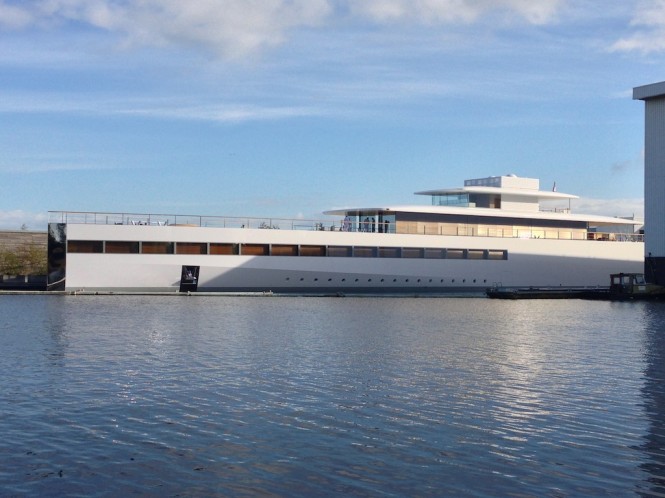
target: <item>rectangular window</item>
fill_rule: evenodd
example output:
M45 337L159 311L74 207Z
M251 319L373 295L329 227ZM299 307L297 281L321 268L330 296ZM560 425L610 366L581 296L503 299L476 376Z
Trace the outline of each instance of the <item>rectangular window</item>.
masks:
M402 258L423 258L423 252L424 252L422 248L402 248Z
M352 247L348 246L328 246L328 257L351 257L352 253Z
M446 258L449 259L464 259L464 250L460 249L447 249L446 252Z
M399 247L380 247L379 250L379 257L384 258L400 258L401 256L401 252Z
M141 252L144 254L174 254L174 243L170 242L143 242Z
M357 246L353 248L353 257L375 257L376 255L376 248L374 247L361 247Z
M266 244L241 244L241 255L262 256L267 256L269 253L269 246Z
M206 255L207 253L207 243L180 242L176 242L176 254Z
M488 259L493 260L506 260L507 258L507 251L503 250L489 250L488 253Z
M319 257L326 256L326 246L302 245L300 247L300 256L310 256Z
M231 243L210 243L210 255L239 255L239 245Z
M418 223L416 222L396 221L396 233L414 234L418 233Z
M422 229L423 230L418 233L423 233L427 235L437 235L440 233L439 224L437 223L425 223L422 225Z
M485 250L469 249L467 252L467 258L470 259L478 260L486 258L485 257Z
M457 224L449 223L442 223L441 226L441 232L440 230L441 235L449 235L453 236L458 235L458 226Z
M444 249L432 248L425 248L424 251L424 257L427 259L441 259L445 257L445 251Z
M67 243L67 251L70 253L103 253L103 241L85 241L69 240Z
M271 247L271 256L298 256L298 245L283 245L273 244Z
M111 254L139 254L139 242L135 241L107 241L105 244L105 252Z

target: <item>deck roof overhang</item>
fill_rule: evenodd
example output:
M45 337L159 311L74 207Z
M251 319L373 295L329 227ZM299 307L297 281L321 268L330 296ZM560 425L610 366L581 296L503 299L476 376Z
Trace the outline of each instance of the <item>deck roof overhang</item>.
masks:
M337 209L326 211L322 214L343 216L355 213L364 215L370 213L379 213L387 214L400 212L413 213L467 216L470 220L474 217L515 218L522 218L526 220L547 220L585 222L592 226L603 225L620 225L631 226L642 225L642 222L623 218L586 214L574 214L563 212L541 211L530 212L507 210L491 208L475 208L444 206L424 206L404 205L400 206Z
M491 187L479 186L466 186L466 187L431 190L415 192L416 195L438 195L461 194L484 194L505 195L528 198L534 200L559 200L576 199L580 197L573 195L560 192L512 188Z

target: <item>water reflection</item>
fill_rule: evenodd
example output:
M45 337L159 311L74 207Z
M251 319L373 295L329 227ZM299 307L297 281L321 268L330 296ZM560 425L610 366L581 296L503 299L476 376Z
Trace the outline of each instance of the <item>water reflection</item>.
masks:
M661 308L639 303L554 302L538 303L445 299L160 298L83 296L0 302L0 372L0 406L6 407L0 420L0 488L16 495L85 495L104 489L108 494L213 495L368 495L579 496L663 492L663 402L665 348L660 336Z
M645 413L649 424L646 440L642 448L647 461L641 466L647 474L646 489L639 485L638 490L643 496L665 496L665 305L661 303L646 303L645 308L645 329L646 333L645 350L646 366L644 374L643 400Z

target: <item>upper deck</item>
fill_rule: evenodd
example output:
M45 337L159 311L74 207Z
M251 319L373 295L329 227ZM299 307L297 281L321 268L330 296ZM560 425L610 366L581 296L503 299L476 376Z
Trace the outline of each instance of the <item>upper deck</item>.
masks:
M522 218L518 219L504 218L500 225L494 220L490 223L484 223L482 217L472 220L449 214L445 220L439 220L436 216L423 218L433 207L427 207L424 211L409 212L407 207L400 211L376 210L343 211L344 218L319 220L303 219L244 217L132 213L49 211L49 223L111 225L219 228L344 232L396 234L464 236L512 238L533 238L575 240L643 241L643 235L633 231L633 221L616 218L605 218L607 231L580 221L568 226L560 226L546 219Z

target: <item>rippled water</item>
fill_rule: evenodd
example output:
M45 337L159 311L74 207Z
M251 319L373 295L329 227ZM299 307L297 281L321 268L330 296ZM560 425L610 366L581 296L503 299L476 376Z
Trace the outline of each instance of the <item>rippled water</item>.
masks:
M498 301L482 299L304 298L83 296L0 296L0 495L310 496L321 495L426 496L523 496L656 495L665 493L665 305L658 303L618 303L575 301Z

